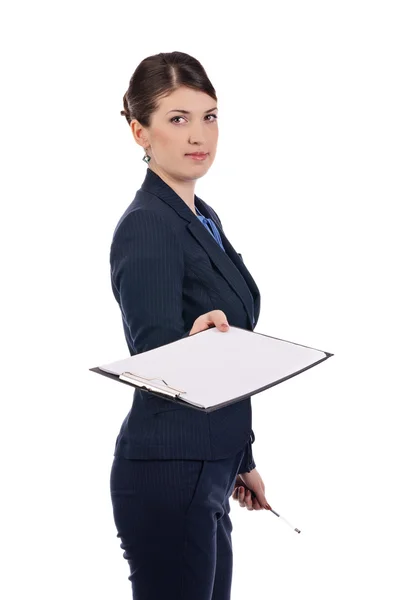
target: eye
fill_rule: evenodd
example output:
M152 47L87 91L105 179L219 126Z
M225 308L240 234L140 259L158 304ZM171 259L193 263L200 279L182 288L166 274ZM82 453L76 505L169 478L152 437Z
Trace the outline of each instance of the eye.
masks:
M175 119L180 119L185 117L181 116L175 116L170 119L170 122L176 122ZM206 117L214 117L214 120L209 122L213 122L217 120L218 118L218 116L214 114L209 114L211 115L206 115Z

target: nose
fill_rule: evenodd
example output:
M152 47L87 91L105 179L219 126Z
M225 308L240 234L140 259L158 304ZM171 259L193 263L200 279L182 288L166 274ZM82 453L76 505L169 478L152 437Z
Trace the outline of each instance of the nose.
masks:
M205 143L205 138L203 129L204 125L192 125L190 129L190 133L189 140L190 143L194 143L202 145Z

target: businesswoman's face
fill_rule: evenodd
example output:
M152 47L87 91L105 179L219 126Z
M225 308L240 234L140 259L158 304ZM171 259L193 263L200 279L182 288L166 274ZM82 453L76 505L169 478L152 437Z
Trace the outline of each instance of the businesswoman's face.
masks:
M151 124L150 128L143 128L137 121L130 123L137 142L145 148L151 157L150 167L166 172L175 177L185 180L196 179L203 176L207 172L214 160L218 141L217 102L211 97L205 93L185 87L180 87L168 96L159 100L157 109L151 116ZM206 153L206 157L202 160L195 159L187 154L193 152Z

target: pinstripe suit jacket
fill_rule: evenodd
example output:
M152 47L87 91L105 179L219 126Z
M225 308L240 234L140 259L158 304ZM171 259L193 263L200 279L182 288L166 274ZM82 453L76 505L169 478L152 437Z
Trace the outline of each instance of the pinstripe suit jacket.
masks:
M212 218L219 229L225 252L193 212L176 192L148 167L143 184L117 223L110 248L110 267L112 291L120 307L125 337L131 356L177 340L188 335L196 318L209 311L219 309L225 313L230 325L253 330L258 320L260 309L260 293L240 254L236 252L224 233L218 215L208 204L195 195L195 204L204 216ZM122 425L116 441L114 456L121 455L127 458L156 459L180 458L210 460L226 458L245 448L245 456L239 472L247 472L255 467L251 447L254 438L250 397L218 410L208 413L180 405L135 388L132 406Z

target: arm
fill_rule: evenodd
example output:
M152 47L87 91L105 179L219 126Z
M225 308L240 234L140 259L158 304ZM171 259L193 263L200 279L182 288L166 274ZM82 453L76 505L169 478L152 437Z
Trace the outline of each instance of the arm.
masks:
M179 240L169 226L158 214L141 208L128 214L120 224L115 233L111 246L110 255L111 277L113 290L132 338L134 346L138 353L152 349L188 336L190 330L186 331L183 318L182 295L184 272L183 250Z

